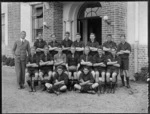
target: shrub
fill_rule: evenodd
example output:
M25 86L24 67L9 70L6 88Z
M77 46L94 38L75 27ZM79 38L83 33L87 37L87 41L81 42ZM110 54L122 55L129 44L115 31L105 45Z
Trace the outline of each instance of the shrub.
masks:
M2 59L3 65L12 66L14 66L15 65L14 58L8 57L7 58L4 54L2 57Z
M134 76L136 81L147 82L147 79L149 75L148 71L148 67L142 67L140 72L139 73L135 73Z
M10 61L9 66L14 66L15 65L14 60L14 58L10 58Z
M2 57L2 62L5 62L7 58L4 54Z

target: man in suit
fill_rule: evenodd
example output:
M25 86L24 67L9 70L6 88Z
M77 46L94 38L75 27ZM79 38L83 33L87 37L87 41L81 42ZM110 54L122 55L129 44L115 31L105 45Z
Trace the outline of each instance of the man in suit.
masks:
M29 40L28 42L25 38L26 36L26 32L24 31L22 31L20 35L20 39L15 42L12 50L13 54L13 55L15 58L15 68L17 77L17 81L19 88L17 89L24 89L25 75L26 62L27 56L27 52L29 56L30 52L30 47Z

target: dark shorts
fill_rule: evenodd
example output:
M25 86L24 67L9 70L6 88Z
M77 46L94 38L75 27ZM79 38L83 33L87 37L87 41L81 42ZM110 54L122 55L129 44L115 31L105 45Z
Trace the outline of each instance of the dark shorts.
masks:
M108 68L107 70L107 74L109 72L111 75L109 76L113 76L112 75L112 73L116 72L118 76L119 70L118 68Z
M27 69L28 74L29 72L30 77L34 77L36 72L37 73L38 73L38 69L34 69L30 70L32 69Z
M94 70L100 72L98 73L105 72L106 72L106 68L101 68L103 67L99 68L94 68Z
M120 69L124 70L128 70L129 68L129 59L125 59L121 58L121 64Z
M43 76L48 75L48 72L53 70L49 69L40 69L40 70L43 74Z
M65 85L66 84L61 84L57 85L53 85L52 89L53 87L53 90L58 91L61 87Z
M83 85L82 87L81 85L81 90L79 91L83 92L86 92L90 90L91 90L91 85Z

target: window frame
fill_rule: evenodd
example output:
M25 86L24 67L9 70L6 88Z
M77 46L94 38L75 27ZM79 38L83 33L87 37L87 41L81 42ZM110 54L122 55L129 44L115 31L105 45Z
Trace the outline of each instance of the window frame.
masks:
M39 4L36 4L32 5L32 42L34 42L37 36L38 31L36 34L36 30L41 30L39 29L35 29L35 23L36 19L39 19L35 16L36 12L37 7L38 8L42 8L43 14L44 15L44 10L43 3ZM42 26L41 31L42 29L42 34L44 30L44 27ZM42 17L43 19L41 19L44 20L44 18L45 17ZM42 24L43 24L43 22L42 20Z

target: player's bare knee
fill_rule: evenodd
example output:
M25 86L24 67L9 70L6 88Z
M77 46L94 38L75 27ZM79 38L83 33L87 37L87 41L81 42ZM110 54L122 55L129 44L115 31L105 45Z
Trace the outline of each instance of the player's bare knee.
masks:
M94 83L92 86L92 88L94 88L98 87L99 84L98 83Z
M79 84L75 84L74 87L75 88L79 90L81 89L81 86Z
M61 87L60 90L66 90L67 88L67 86L65 85Z
M48 89L51 88L52 88L52 84L48 83L45 83L45 85Z

